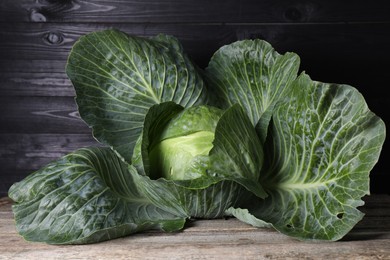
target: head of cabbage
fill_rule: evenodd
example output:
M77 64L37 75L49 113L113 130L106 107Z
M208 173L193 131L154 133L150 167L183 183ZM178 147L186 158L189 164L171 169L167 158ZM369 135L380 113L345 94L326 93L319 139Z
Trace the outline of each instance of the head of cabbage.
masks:
M177 38L161 34L146 39L112 29L86 34L76 42L69 56L66 71L75 89L79 115L91 127L94 137L104 146L84 148L70 153L35 172L10 188L9 196L14 202L13 208L18 232L27 240L58 244L73 244L92 243L151 229L174 231L182 229L187 218L214 218L231 215L255 226L272 227L287 235L306 240L337 240L344 236L364 215L356 208L363 204L362 197L369 193L369 173L378 160L387 132L382 120L370 111L362 95L352 86L314 81L305 72L298 76L300 57L294 53L279 54L269 43L260 39L238 41L222 47L215 53L204 71L198 68L185 53Z
M172 180L188 180L198 178L207 174L206 170L208 163L208 155L213 146L213 142L215 135L215 129L219 120L222 115L223 111L220 109L208 106L196 106L184 110L173 116L155 139L149 149L149 158L151 166L149 175L155 178L161 177Z
M241 200L240 196L232 197L228 194L243 194L250 189L259 197L264 197L265 193L257 180L259 175L263 160L262 146L253 126L241 107L237 105L225 110L210 106L203 105L184 108L172 102L166 102L152 107L146 115L143 131L134 149L132 163L139 173L135 178L137 185L152 202L159 204L170 205L167 210L174 214L188 217L209 218L222 216L227 208L238 205Z

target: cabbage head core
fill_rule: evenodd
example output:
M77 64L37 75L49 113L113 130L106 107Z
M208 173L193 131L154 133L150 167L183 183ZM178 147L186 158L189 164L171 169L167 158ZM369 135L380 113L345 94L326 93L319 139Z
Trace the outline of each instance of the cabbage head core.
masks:
M173 180L185 180L194 179L202 176L205 172L208 160L208 155L213 146L214 134L217 123L222 114L222 110L212 107L202 106L188 108L173 117L165 127L160 137L158 142L153 142L154 144L149 151L149 157L151 164L151 175L158 176Z

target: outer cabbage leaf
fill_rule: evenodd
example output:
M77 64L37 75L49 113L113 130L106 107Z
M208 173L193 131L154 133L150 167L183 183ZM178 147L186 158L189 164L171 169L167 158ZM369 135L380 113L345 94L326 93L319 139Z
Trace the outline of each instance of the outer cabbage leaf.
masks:
M255 40L248 40L238 41L220 48L212 57L206 70L207 82L211 89L215 91L214 96L214 103L223 108L227 108L237 103L243 107L250 119L253 125L257 125L257 130L262 142L265 139L268 125L273 109L278 102L285 94L292 81L296 78L300 61L299 56L294 53L288 53L281 55L273 49L271 45L265 41L257 39ZM262 116L261 124L257 124Z
M234 106L223 113L217 124L212 148L208 156L201 159L192 169L197 172L202 171L201 177L189 180L169 180L155 176L149 176L149 168L154 166L150 164L148 156L150 144L154 142L154 138L159 138L157 133L161 133L174 113L181 111L178 105L169 102L153 106L146 116L142 138L136 148L133 161L141 174L135 177L136 184L149 199L156 205L174 214L185 217L208 218L215 218L223 216L227 208L240 205L245 199L253 193L262 198L266 196L265 192L258 181L263 159L262 147L255 130L249 119L239 105Z
M10 188L9 195L14 202L13 209L15 217L17 230L26 240L44 242L51 244L77 244L92 243L124 236L133 233L149 229L161 229L167 231L175 231L181 229L186 220L173 215L151 204L149 200L141 194L135 186L131 175L137 174L134 168L125 163L109 148L88 148L73 152L30 175L20 182L16 183Z
M258 181L260 172L264 162L264 157L263 146L257 136L254 128L249 119L240 105L236 104L225 111L217 125L213 145L214 145L209 154L211 167L209 174L213 176L235 181L239 183L258 197L263 199L267 196L262 186Z
M370 111L362 95L353 87L346 85L330 84L313 81L306 75L302 74L293 85L290 100L280 105L274 112L265 146L265 162L260 177L260 181L269 195L265 200L253 200L248 207L250 214L240 211L229 210L233 214L237 214L241 220L249 222L253 216L273 225L278 231L299 239L318 240L338 240L348 233L364 215L357 208L365 203L360 199L369 193L369 173L378 160L385 137L385 126L382 120ZM264 226L263 222L258 226Z
M232 207L228 209L225 212L227 216L233 216L241 221L256 227L269 228L273 228L272 224L269 223L257 218L250 213L248 209L244 208L236 208ZM259 198L254 198L252 199L256 200Z
M76 98L80 115L93 130L94 137L101 142L112 147L116 151L129 163L135 143L141 133L144 118L148 110L152 105L167 101L173 101L185 107L206 102L206 93L203 81L197 69L183 52L181 45L176 38L170 36L162 35L149 39L131 36L117 30L110 29L91 33L81 37L74 46L69 56L66 71L76 91Z

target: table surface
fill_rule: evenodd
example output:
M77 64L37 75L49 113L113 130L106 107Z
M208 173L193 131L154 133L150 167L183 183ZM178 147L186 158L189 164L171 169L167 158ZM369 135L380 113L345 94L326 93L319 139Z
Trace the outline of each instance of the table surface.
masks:
M166 233L158 231L145 232L122 238L96 244L55 246L42 243L28 242L18 235L15 229L11 207L12 201L7 198L0 198L0 259L154 259L326 259L390 259L390 195L372 195L364 198L366 204L360 209L367 215L342 240L335 242L303 242L290 238L271 229L253 227L234 219L199 220L189 223L183 231L176 233Z

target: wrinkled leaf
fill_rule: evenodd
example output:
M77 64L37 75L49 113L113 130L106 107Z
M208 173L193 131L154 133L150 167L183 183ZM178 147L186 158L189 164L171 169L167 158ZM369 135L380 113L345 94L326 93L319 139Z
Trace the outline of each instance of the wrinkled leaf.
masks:
M281 55L273 49L271 45L265 41L257 39L255 40L248 40L238 41L220 48L212 57L206 69L207 83L214 92L214 103L224 108L227 108L237 103L243 107L250 119L253 125L257 125L260 118L263 117L262 124L257 126L259 137L264 141L268 125L268 122L271 117L273 109L285 93L292 81L296 78L300 61L299 56L293 53L288 53Z
M121 161L110 148L88 148L73 152L30 175L22 181L14 184L10 189L9 196L14 201L13 210L15 216L17 231L27 240L45 242L51 244L76 244L93 243L124 236L133 233L149 229L161 229L167 231L176 231L183 227L185 220L171 214L151 204L147 198L140 194L131 176L136 173L134 168Z
M76 89L76 98L80 115L93 130L94 136L101 142L112 147L129 163L135 143L141 133L144 118L148 110L152 105L167 101L173 101L185 107L206 102L206 93L203 81L197 70L184 53L180 44L175 37L160 35L150 39L131 36L117 30L112 29L92 33L82 36L73 47L69 57L66 69L67 74Z
M223 115L217 125L215 135L214 146L210 152L210 174L240 183L258 197L263 198L267 195L259 182L258 183L261 168L262 168L264 159L263 146L260 141L253 126L240 105L236 104L227 110Z
M273 225L277 230L290 236L302 239L337 240L343 237L364 215L356 208L364 204L361 198L369 193L369 173L377 161L385 138L385 126L382 120L371 112L361 94L353 87L346 85L330 84L313 81L303 73L294 84L290 101L280 105L275 111L270 125L269 134L265 147L265 164L259 179L269 196L264 200L251 201L248 211L257 218Z

